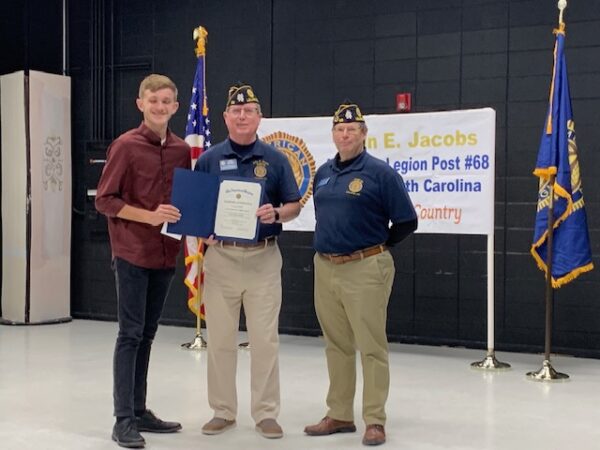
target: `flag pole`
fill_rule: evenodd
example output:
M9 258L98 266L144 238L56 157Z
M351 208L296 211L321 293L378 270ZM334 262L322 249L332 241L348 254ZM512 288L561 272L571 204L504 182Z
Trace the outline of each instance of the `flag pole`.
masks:
M552 327L553 305L554 290L552 282L553 235L554 231L554 185L556 177L553 173L549 178L548 182L549 190L548 198L549 202L548 209L547 229L546 280L545 344L545 351L543 365L537 372L527 372L527 378L532 381L566 381L570 378L568 374L558 372L553 368L550 362ZM567 0L558 0L559 18L559 29L563 22L563 14L564 10L567 6Z
M207 348L207 343L202 334L201 324L200 309L201 306L200 301L200 287L199 285L195 295L195 304L197 305L196 322L196 334L194 340L190 342L181 344L182 348L190 350L202 350Z
M180 344L182 348L190 350L202 350L207 348L207 343L202 334L201 303L201 296L202 282L201 284L203 256L203 240L195 238L197 245L195 255L199 257L197 261L196 288L194 295L194 304L196 307L195 316L196 314L196 334L194 340L188 343ZM208 33L204 27L200 26L193 30L193 38L196 42L195 52L197 59L205 55L206 47L206 40ZM206 99L204 95L202 108L206 109ZM198 156L192 156L192 164ZM206 79L203 72L203 80ZM203 114L207 114L207 111L203 111ZM207 145L204 141L202 145Z
M553 187L555 180L555 175L551 175L548 182L549 186L549 203L548 210L547 247L546 264L547 268L546 273L546 300L545 304L546 308L545 319L545 353L542 368L537 371L527 373L527 378L532 381L565 381L569 379L568 374L557 372L552 366L550 360L551 347L552 327L553 298L554 290L552 283L553 236L554 226L554 191Z

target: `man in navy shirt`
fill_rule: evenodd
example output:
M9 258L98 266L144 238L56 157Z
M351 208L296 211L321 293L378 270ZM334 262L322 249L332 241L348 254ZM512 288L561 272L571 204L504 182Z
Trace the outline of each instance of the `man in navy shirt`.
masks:
M202 433L210 435L219 434L235 426L237 411L236 375L237 353L236 340L239 322L240 308L244 305L251 355L251 414L256 424L256 432L267 438L280 438L284 434L276 420L279 413L280 401L278 354L278 321L282 297L281 279L282 257L276 240L282 229L281 223L297 218L301 208L298 186L286 156L258 139L256 134L262 115L259 101L249 85L238 84L230 88L224 118L229 134L227 139L213 147L199 158L195 170L227 177L238 177L264 181L263 203L256 212L259 223L257 243L216 241L213 236L203 240L208 246L205 256L203 299L205 303L208 338L208 398L210 407L214 410L214 417L202 427Z
M315 307L325 340L330 383L327 399L328 413L320 422L306 427L304 433L314 436L356 431L353 415L356 375L356 348L360 351L363 370L363 419L367 427L362 442L366 445L379 445L385 442L385 406L389 389L389 372L386 327L387 308L395 272L394 263L388 247L404 239L417 228L417 217L401 176L384 162L368 154L365 148L367 128L359 107L348 102L340 105L333 118L333 140L338 152L334 159L328 161L318 170L314 180L314 204L316 221L314 245L317 252L314 258L315 276Z

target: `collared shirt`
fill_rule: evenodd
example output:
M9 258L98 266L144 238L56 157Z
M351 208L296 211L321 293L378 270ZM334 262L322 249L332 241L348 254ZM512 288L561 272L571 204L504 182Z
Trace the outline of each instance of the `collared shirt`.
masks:
M230 138L212 147L201 155L196 164L195 170L225 177L239 177L254 180L265 180L265 188L261 204L271 203L275 208L283 204L300 201L301 197L290 165L286 156L271 146L257 139L253 145L236 147L245 149L239 152L235 151L231 144ZM259 223L258 240L281 234L282 227L280 223L269 224Z
M314 246L318 252L332 254L346 254L387 242L389 235L389 222L400 223L415 220L416 214L401 176L384 162L372 156L365 150L347 165L340 169L337 158L329 160L319 168L316 174L313 187L316 224L314 239Z
M142 123L138 128L128 131L112 142L107 151L107 160L97 188L96 205L97 210L107 216L110 239L113 257L119 257L137 266L153 269L170 268L176 266L176 258L181 245L180 241L165 236L160 233L161 225L157 226L118 218L117 215L125 205L154 211L160 204L170 204L174 167L190 168L190 149L186 143L168 130L165 141L161 143L160 137Z

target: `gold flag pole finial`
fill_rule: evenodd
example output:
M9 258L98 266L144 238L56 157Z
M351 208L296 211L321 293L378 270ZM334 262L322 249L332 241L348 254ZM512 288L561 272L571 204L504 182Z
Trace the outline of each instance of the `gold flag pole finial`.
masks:
M567 0L558 0L558 8L560 12L559 15L559 27L562 23L563 25L563 13L567 6Z
M204 27L200 26L193 30L193 39L196 40L196 45L195 52L197 57L204 56L206 52L206 45L208 33Z

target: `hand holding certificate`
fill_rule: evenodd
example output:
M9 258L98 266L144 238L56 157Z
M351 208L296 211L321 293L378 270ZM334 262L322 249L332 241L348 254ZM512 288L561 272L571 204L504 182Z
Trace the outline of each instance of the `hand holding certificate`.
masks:
M181 218L178 223L168 225L168 232L200 237L207 237L214 233L219 240L256 241L258 228L256 213L261 201L263 192L263 182L243 179L221 178L215 175L182 169L175 169L171 203L181 211Z

